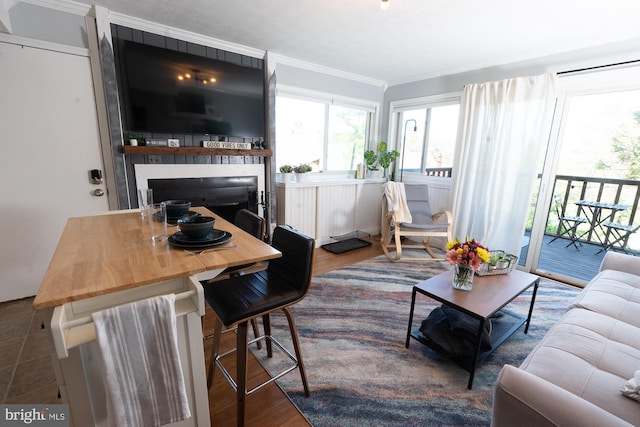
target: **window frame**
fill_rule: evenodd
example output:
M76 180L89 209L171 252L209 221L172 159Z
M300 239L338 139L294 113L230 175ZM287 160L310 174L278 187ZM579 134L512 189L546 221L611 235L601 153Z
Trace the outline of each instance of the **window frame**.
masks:
M364 149L367 150L371 143L375 138L378 127L379 119L380 103L373 101L362 99L349 97L286 85L278 85L276 88L276 106L278 97L283 97L305 101L319 103L324 105L324 124L322 169L318 171L328 175L333 174L340 174L344 175L345 172L353 172L348 170L327 170L328 161L329 127L329 110L331 106L337 106L356 109L364 111L367 115L367 122L365 125L365 144ZM276 140L275 155L277 160L277 142ZM278 113L276 110L276 117Z
M426 176L426 167L429 141L430 113L432 108L451 105L461 105L461 100L463 91L421 97L391 101L389 107L389 123L388 140L393 141L394 145L402 157L402 132L404 131L400 125L400 117L403 112L420 109L427 109L426 115L425 132L423 140L422 152L420 169L419 173L405 171L404 175ZM443 179L450 180L452 177L434 177L434 179ZM397 164L396 170L400 170L401 165ZM457 155L454 151L454 160Z

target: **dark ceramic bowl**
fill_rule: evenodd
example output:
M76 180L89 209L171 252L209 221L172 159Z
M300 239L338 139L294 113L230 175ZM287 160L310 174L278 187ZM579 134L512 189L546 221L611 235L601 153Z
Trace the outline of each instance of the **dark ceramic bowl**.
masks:
M215 218L207 216L198 216L184 219L179 219L177 223L180 230L184 235L190 239L205 239L213 230L215 222Z
M200 214L194 211L188 211L187 213L179 217L171 217L167 216L167 222L172 225L176 225L178 220L183 219L190 219L199 216Z
M166 204L167 218L180 218L189 212L191 206L191 202L186 200L167 200L167 201L162 202Z

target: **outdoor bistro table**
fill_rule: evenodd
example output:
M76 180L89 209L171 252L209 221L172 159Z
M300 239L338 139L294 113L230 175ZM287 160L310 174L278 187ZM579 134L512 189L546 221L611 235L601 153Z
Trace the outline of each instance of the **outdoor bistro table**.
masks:
M628 205L597 202L582 200L580 200L574 203L578 206L578 216L582 210L589 220L590 228L577 237L579 238L587 234L589 239L594 235L602 247L607 245L608 236L603 226L603 222L608 221L614 222L614 218L617 212L626 210L629 206ZM610 214L606 215L603 215L603 210L611 210Z

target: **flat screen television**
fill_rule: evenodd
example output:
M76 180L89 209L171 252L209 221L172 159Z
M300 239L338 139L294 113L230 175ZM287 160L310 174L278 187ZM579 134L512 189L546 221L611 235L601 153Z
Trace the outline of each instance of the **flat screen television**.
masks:
M118 74L123 124L125 131L179 134L204 134L263 138L265 118L264 93L264 73L262 69L170 50L129 41L114 40L114 50Z

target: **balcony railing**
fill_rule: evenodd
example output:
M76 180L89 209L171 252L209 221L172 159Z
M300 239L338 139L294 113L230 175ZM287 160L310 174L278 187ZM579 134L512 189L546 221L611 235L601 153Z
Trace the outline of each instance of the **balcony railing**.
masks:
M554 189L554 195L559 198L561 206L559 208L562 216L588 216L583 207L574 203L580 200L584 200L601 203L627 205L627 209L614 213L613 222L625 225L632 225L637 224L636 218L640 196L640 181L576 176L558 175L555 180ZM609 229L605 227L601 230L591 229L589 224L584 224L579 227L579 241L594 244L601 244L608 241L612 237ZM558 235L561 231L558 226L558 219L555 213L554 201L552 201L547 221L546 234L551 235ZM626 244L631 251L638 251L640 247L640 236L633 235Z
M452 173L452 168L450 167L448 168L426 168L425 171L425 175L427 176L446 177L450 178Z

